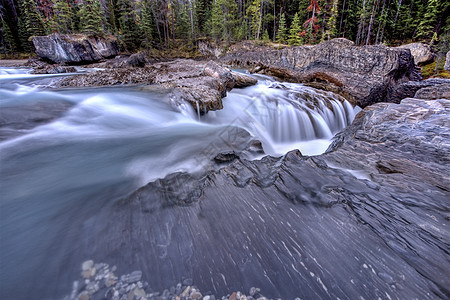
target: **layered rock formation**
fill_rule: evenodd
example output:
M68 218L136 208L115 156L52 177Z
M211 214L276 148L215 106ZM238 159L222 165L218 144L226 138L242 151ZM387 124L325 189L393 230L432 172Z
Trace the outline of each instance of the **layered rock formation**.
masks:
M78 34L62 34L54 33L48 36L36 36L32 38L36 53L40 57L45 60L55 63L80 64L95 62L107 58L115 57L118 54L119 50L117 42L115 38L111 36L106 38L89 36Z
M234 65L253 68L257 71L267 74L276 76L286 80L298 82L316 82L318 87L341 93L354 103L363 107L386 99L396 85L412 80L420 80L420 76L415 68L413 59L409 50L382 46L383 45L356 47L352 41L340 38L329 41L313 46L303 46L287 48L276 50L272 48L259 48L255 50L251 48L247 52L243 46L239 50L229 53L222 58L223 62Z
M223 107L222 98L226 96L226 92L233 88L240 88L256 84L256 80L244 74L239 74L221 66L214 62L202 62L191 60L184 60L180 59L169 62L162 62L138 68L114 68L75 76L62 79L58 84L59 87L77 86L77 87L118 85L131 84L158 84L158 87L172 90L170 97L175 103L179 103L183 100L188 102L197 110L202 114L208 111L221 109Z
M88 226L102 232L94 238L97 245L108 245L108 249L96 247L91 254L116 262L124 268L142 270L153 290L165 290L165 279L177 274L187 274L200 289L221 295L236 289L245 290L252 286L263 286L269 298L340 299L376 298L405 299L417 297L425 299L448 298L450 294L447 217L450 180L448 173L450 142L450 100L427 101L407 98L400 104L379 103L365 109L351 126L337 136L330 153L317 157L303 157L300 152L294 151L281 158L266 157L258 162L235 158L220 170L199 174L176 173L146 185L116 204L112 210L105 210Z
M435 55L432 50L430 45L429 45L422 43L409 43L411 44L402 45L397 48L405 49L409 49L414 59L415 64L420 66L431 62L435 60Z
M400 103L401 100L407 98L418 97L415 96L418 91L425 88L430 91L439 91L433 99L437 99L442 98L448 99L448 91L446 94L446 87L450 85L450 79L438 78L431 78L426 80L420 81L411 81L403 83L393 89L388 98L386 102ZM422 99L428 99L427 97ZM417 98L423 98L422 97Z

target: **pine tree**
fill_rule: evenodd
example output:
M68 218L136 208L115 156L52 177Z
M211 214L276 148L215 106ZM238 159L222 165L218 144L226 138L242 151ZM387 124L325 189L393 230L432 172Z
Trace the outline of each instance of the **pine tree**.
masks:
M301 45L302 41L300 35L301 28L299 19L298 14L297 12L294 16L289 32L288 44L291 45L298 46L296 45Z
M338 0L333 0L332 3L331 13L330 16L327 21L327 30L325 31L325 35L328 40L333 38L336 37L337 33L337 25L338 5Z
M104 35L104 28L105 20L101 6L99 0L84 0L84 2L79 4L80 8L78 12L80 23L80 32L90 35Z
M192 38L188 13L185 5L182 5L177 18L176 26L177 36L180 38L185 39L189 38L190 39Z
M423 40L427 39L427 40L432 38L434 29L437 24L437 19L439 11L439 0L428 0L425 12L421 19L419 24L417 30L416 38L419 38Z
M270 42L270 39L267 28L264 32L263 36L262 37L263 42L268 43Z
M147 48L151 47L151 43L153 39L153 35L154 29L153 31L154 23L154 18L151 7L151 4L149 0L144 0L141 15L141 29L143 36L143 46Z
M53 12L53 16L50 21L50 26L52 31L66 34L72 32L73 28L72 19L73 21L72 11L67 1L65 0L54 0Z
M120 38L124 45L127 50L132 52L138 48L140 43L140 37L141 39L139 28L136 22L137 17L135 13L135 9L131 6L130 1L126 0L119 0L117 4L118 5L119 25L119 32Z
M43 22L40 14L37 8L35 1L31 0L23 0L21 7L21 16L19 19L18 28L19 26L19 36L23 50L30 53L33 49L33 47L29 37L38 36L45 35L45 31Z
M17 45L15 40L12 34L11 30L9 26L3 17L1 21L2 26L1 31L1 37L2 39L0 44L4 46L2 48L2 52L6 54L7 53L16 52L17 50Z
M280 18L279 27L276 36L276 42L279 43L283 43L283 44L287 42L288 35L287 32L285 16L285 14L283 13Z
M260 0L253 0L253 2L248 6L247 11L247 16L249 17L250 21L250 27L251 33L255 40L259 40L260 38L260 34L262 23L262 18L261 5Z
M239 30L234 29L237 25L236 17L237 13L237 6L234 1L224 0L216 0L213 5L210 19L208 23L210 29L210 33L213 38L217 40L221 38L229 41L237 35Z

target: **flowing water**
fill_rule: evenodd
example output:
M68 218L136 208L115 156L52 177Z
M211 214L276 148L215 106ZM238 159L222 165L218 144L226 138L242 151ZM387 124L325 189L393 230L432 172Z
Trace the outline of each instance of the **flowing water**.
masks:
M78 274L79 263L90 254L78 252L82 239L77 229L98 212L143 185L174 172L200 172L209 162L195 159L196 154L203 151L224 128L243 127L262 143L265 153L279 157L291 149L300 149L304 154L315 155L325 152L334 134L352 122L355 112L352 106L335 95L296 84L279 83L263 77L256 86L231 91L224 100L224 109L201 116L188 104L173 106L165 91L147 91L138 87L118 87L52 90L44 88L56 77L70 75L31 75L28 69L0 68L0 123L4 139L0 143L0 166L1 192L0 209L1 251L0 255L1 287L0 295L5 295L5 299L58 299L70 290L71 283Z

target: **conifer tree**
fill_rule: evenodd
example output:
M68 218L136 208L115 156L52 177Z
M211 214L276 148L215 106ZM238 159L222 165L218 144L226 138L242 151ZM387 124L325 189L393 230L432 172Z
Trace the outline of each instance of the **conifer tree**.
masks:
M134 7L132 7L130 1L126 0L119 0L117 4L118 6L119 24L119 28L120 38L124 44L125 48L129 51L134 51L139 47L140 41L141 36L140 35L139 28L136 22L137 17L136 16Z
M261 5L260 0L253 0L253 2L248 6L247 11L247 16L249 17L250 21L250 26L251 34L254 38L255 40L259 40L260 38L260 33L262 22L262 18Z
M0 44L2 45L2 52L6 54L7 53L15 52L17 49L17 45L13 36L11 30L9 26L6 22L4 18L1 18L1 25L2 23L1 32L1 37L2 39Z
M268 43L270 42L270 39L267 28L264 32L263 36L262 37L263 42Z
M24 51L29 52L33 50L33 47L29 37L33 36L38 36L45 35L45 31L43 22L36 5L35 1L31 0L23 0L21 7L21 16L18 23L20 40Z
M100 35L104 34L104 28L105 20L102 8L101 8L99 0L84 0L84 2L79 4L79 9L78 13L80 22L80 32L90 35Z
M151 7L151 4L149 0L144 0L141 15L141 29L143 36L143 46L147 48L151 47L151 43L153 39L153 35L154 29L153 31L154 23L154 18Z
M72 32L73 26L72 22L73 20L72 11L67 1L65 0L54 0L53 12L53 16L50 21L50 27L52 31L66 34Z
M283 44L287 42L287 38L288 36L287 32L286 23L285 14L283 13L280 18L278 32L277 30L276 38L276 42L279 43L283 43Z
M301 39L300 34L301 28L298 14L297 12L294 16L289 32L288 44L298 46L296 45L301 45L302 40Z
M437 24L437 20L439 9L439 0L428 0L427 3L424 15L422 16L418 25L417 30L416 38L425 39L431 39L433 35L433 29Z

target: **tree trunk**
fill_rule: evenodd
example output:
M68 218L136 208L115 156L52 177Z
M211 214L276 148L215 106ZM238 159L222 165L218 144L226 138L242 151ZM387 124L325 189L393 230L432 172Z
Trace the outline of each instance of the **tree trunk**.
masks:
M346 1L347 0L343 0L343 3L341 16L339 28L339 35L340 37L342 32L341 28L342 30L343 18L345 9Z

